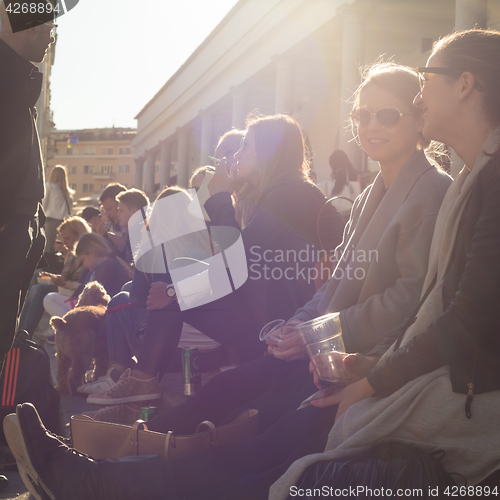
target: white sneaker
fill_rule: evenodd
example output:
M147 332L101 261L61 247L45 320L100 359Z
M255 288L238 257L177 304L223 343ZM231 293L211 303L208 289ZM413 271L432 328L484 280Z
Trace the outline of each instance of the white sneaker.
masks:
M110 375L114 368L110 368L106 374L100 377L97 381L89 383L82 385L77 388L77 392L80 393L90 395L103 395L107 390L117 384ZM119 375L119 372L116 373Z

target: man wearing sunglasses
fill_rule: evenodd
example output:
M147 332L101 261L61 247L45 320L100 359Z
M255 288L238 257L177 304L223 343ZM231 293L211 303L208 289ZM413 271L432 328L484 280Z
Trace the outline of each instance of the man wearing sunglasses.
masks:
M3 369L4 360L11 347L16 329L16 324L30 281L44 250L45 239L42 229L45 218L40 203L44 195L44 175L36 124L36 111L35 104L41 92L42 75L32 62L42 63L50 44L54 42L53 32L55 28L53 6L45 0L41 2L26 1L17 4L8 0L0 0L0 283L0 374Z

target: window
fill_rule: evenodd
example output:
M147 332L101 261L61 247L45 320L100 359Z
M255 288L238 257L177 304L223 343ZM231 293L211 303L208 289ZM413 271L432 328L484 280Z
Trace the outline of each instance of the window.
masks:
M104 190L107 186L107 184L100 184L100 190L101 192L104 191Z
M130 165L119 165L119 169L118 170L120 174L129 173L130 173Z
M95 155L96 153L96 148L94 147L85 147L83 153L84 151L84 155Z
M77 174L77 166L70 166L68 169L70 174Z
M159 165L155 165L155 172L158 173L159 171Z
M108 165L104 165L100 167L100 170L101 174L111 174L113 171L113 166Z
M86 174L93 174L94 170L94 166L92 165L84 165L83 168L83 173Z
M101 154L104 155L113 155L113 151L114 151L112 147L111 148L107 147L103 147L105 148L101 148Z
M67 147L66 150L66 154L69 155L73 155L73 149L71 147Z
M69 185L70 189L75 190L76 192L77 188L77 184L75 183L70 183Z
M112 174L113 172L113 166L111 165L101 165L101 174Z
M131 149L130 147L126 148L127 147L123 147L119 148L119 154L122 155L130 155L131 153Z
M87 184L85 183L84 182L82 191L85 192L93 192L94 190L94 184Z
M74 155L78 155L79 153L79 151L77 147L72 146L72 148L71 148L73 152L71 153Z

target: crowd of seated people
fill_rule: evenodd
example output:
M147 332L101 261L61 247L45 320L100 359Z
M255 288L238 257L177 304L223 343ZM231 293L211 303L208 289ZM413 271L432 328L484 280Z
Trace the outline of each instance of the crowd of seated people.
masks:
M342 218L310 180L302 132L297 122L284 114L250 118L234 159L222 155L215 168L196 173L202 180L194 199L181 188L166 188L142 219L144 235L151 234L149 250L138 257L129 295L115 294L107 324L111 382L106 390L89 395L89 402L105 406L99 419L131 424L138 411L127 404L159 397L158 375L172 359L186 322L211 338L238 351L240 366L217 375L194 396L147 422L150 429L163 433L190 434L203 419L218 425L230 422L242 409L257 408L260 413L259 436L166 462L156 455L99 461L80 454L43 427L34 407L26 403L6 419L6 434L20 468L31 472L32 487L54 498L68 498L78 490L83 498L115 500L154 498L203 500L287 498L304 473L313 472L316 486L336 487L321 469L321 462L345 462L383 441L396 441L428 452L443 451L441 466L477 486L499 468L500 354L498 301L500 297L500 100L497 90L500 73L500 33L493 30L471 30L450 34L435 44L426 66L417 70L394 63L377 63L365 69L362 82L353 96L351 119L354 135L366 154L381 167L375 181L357 197L345 227ZM339 313L347 355L343 360L350 384L322 388L294 327L331 312ZM186 261L196 261L198 268L223 256L239 238L247 261L248 280L228 294L187 308L182 286L173 278L187 269ZM297 252L312 247L336 253L335 267L328 281L318 291L308 278L317 263L315 256L300 262L302 272L290 279L282 279L290 263L282 259L287 250ZM89 276L113 258L99 246L105 239L92 233L82 235L75 249ZM433 160L434 140L451 146L466 165L453 181ZM259 343L258 332L270 319L286 318L280 339ZM275 273L266 274L261 266L271 254ZM106 197L108 218L114 221L111 203L119 193ZM204 208L196 211L202 226L190 219L197 202ZM422 488L436 486L422 473ZM153 243L159 229L165 238ZM115 260L113 276L120 274Z

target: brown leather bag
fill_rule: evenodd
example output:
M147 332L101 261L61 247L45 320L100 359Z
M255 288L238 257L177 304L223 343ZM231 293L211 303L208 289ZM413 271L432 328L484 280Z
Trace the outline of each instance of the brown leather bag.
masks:
M164 460L175 460L191 454L203 451L215 446L228 444L248 439L258 435L258 409L249 409L238 415L232 423L216 427L211 421L204 421L197 426L193 435L177 435L170 431L166 434L149 431L145 422L138 419L132 426L96 421L85 415L75 415L71 417L71 430L74 449L97 459L118 458L139 455L159 455Z

